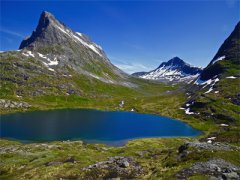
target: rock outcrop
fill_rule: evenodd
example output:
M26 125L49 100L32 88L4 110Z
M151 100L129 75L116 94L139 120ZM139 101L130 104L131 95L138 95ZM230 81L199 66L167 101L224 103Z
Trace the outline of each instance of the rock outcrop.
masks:
M100 174L104 174L102 175L109 178L123 177L127 178L131 178L139 176L143 173L143 169L137 162L136 163L132 157L128 157L116 156L114 157L108 157L110 158L106 161L99 162L95 164L90 165L87 167L83 168L84 171L90 171L98 169L104 171ZM106 171L105 173L103 172ZM111 172L110 174L108 173Z
M186 177L191 176L194 174L203 174L208 175L213 177L217 177L218 179L237 180L240 178L240 167L234 165L222 159L212 159L205 162L198 162L189 168L183 170L176 174L176 177L179 179L186 179Z
M27 108L31 107L31 105L25 102L18 102L10 100L0 99L0 108Z

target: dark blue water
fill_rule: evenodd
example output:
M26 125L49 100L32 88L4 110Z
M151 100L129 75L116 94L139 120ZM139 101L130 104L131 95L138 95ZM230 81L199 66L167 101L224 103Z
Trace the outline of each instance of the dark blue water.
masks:
M196 136L201 134L201 132L182 122L169 118L156 115L143 114L132 112L112 112L93 110L81 109L75 110L64 109L66 110L41 111L24 113L18 113L6 115L2 115L0 122L1 122L0 133L2 138L16 139L25 142L39 142L61 140L82 140L89 143L104 143L110 145L122 145L130 139L150 137L163 137L186 136Z

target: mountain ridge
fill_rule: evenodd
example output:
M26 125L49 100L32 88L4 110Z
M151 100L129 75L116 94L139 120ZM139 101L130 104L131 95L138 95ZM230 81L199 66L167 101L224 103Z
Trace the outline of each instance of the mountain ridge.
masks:
M44 11L41 14L36 29L33 31L31 36L23 40L19 50L2 52L0 55L1 59L1 71L2 73L0 77L3 85L2 89L3 97L11 95L15 97L28 97L49 95L54 96L71 95L92 97L97 95L101 97L104 93L104 88L111 87L115 90L118 86L121 89L134 87L138 86L130 80L128 75L113 65L107 57L101 47L93 42L85 35L81 33L75 32L59 21L50 13ZM115 94L114 93L107 91L111 94Z
M223 74L227 70L223 63L220 62L224 61L231 61L231 63L238 65L240 64L240 60L239 62L240 56L240 40L239 42L240 36L240 23L239 21L231 33L222 44L213 58L201 74L200 79L203 80L208 80L216 76Z
M216 54L210 62L206 68L204 68L202 72L197 79L190 84L187 90L188 99L186 103L183 107L186 113L191 114L195 116L199 116L202 118L211 119L218 123L237 123L239 119L239 114L240 96L239 92L240 76L240 23L238 22L230 35L226 39L222 44Z
M177 81L181 82L184 81L188 81L195 78L200 74L201 70L201 68L196 67L192 66L184 61L178 57L175 57L166 62L161 63L157 68L151 71L147 72L138 72L131 74L134 76L141 77L139 78L158 80L173 81Z
M41 61L46 65L49 70L54 71L58 71L65 74L69 74L69 68L76 72L102 81L106 83L112 83L125 85L129 85L131 83L124 82L128 77L128 75L112 64L101 47L90 40L90 38L83 34L78 32L75 32L63 23L56 19L54 15L46 11L43 11L40 16L36 29L32 32L31 36L23 40L18 48L26 54L28 53Z

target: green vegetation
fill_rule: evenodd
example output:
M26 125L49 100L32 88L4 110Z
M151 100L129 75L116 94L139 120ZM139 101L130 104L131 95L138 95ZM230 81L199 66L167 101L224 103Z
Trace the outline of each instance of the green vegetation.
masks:
M127 142L129 143L122 147L113 147L97 144L85 144L79 141L23 144L14 141L0 140L0 179L58 179L62 178L71 179L95 179L102 175L102 177L107 177L106 172L102 170L84 171L81 169L100 161L106 161L109 157L118 156L126 156L133 157L135 161L143 167L144 171L137 179L176 179L175 174L181 170L188 167L197 162L205 161L211 158L222 158L236 165L240 166L239 157L239 150L233 151L213 150L202 150L190 148L187 156L183 158L179 158L178 148L187 141L196 141L194 140L206 141L206 137L212 136L216 136L218 142L224 142L236 146L240 146L239 137L240 137L239 108L237 95L240 82L239 78L235 79L226 79L227 76L237 76L238 70L231 64L224 61L219 62L231 68L224 74L222 79L217 83L215 88L219 93L212 92L208 94L203 94L209 87L202 89L193 89L192 97L189 99L185 91L188 87L182 84L169 84L128 77L129 78L118 79L113 73L102 67L103 65L99 64L95 67L85 66L86 69L101 77L105 76L106 72L112 80L121 82L120 84L105 83L100 80L86 75L75 73L71 67L63 67L64 72L50 71L42 64L34 58L28 58L27 61L19 61L17 56L10 52L9 56L4 56L1 60L0 70L2 73L3 80L0 86L0 99L6 99L18 102L26 102L32 105L31 108L25 109L4 108L0 109L0 114L40 110L45 110L69 108L90 108L103 110L120 111L129 111L133 109L138 112L145 113L157 114L174 118L186 122L195 128L202 130L204 134L196 138L173 138L139 139ZM189 100L196 102L191 106L191 110L201 114L187 115L184 110L180 109ZM195 174L189 179L208 179L207 175L199 174ZM219 127L220 122L230 124L230 127ZM68 157L73 157L75 162L68 162ZM123 99L125 103L121 108L119 104ZM122 85L123 82L129 82L131 85ZM101 73L100 69L105 69Z
M44 144L22 144L11 141L2 140L0 141L2 150L1 157L1 179L10 179L14 178L21 179L55 179L66 178L93 179L96 175L100 176L103 171L84 171L81 169L97 162L107 160L108 157L119 156L128 156L133 157L144 169L144 173L139 176L143 179L175 179L175 173L184 168L191 166L194 162L205 161L210 158L223 158L234 164L239 166L240 162L238 158L239 154L239 151L218 151L212 151L208 150L196 151L191 147L189 155L185 158L179 160L177 151L178 147L186 141L191 141L194 139L186 138L176 138L166 139L155 138L151 139L142 139L130 141L128 144L122 147L110 147L98 144L85 144L80 141L75 141L55 142ZM74 158L74 163L65 161L70 157ZM47 165L50 163L55 165ZM203 177L203 174L198 176Z

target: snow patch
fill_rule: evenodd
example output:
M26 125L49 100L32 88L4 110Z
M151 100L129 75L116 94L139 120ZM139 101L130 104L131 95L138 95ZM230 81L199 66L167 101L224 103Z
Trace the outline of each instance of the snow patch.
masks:
M49 67L48 66L48 70L53 71L54 73L55 70Z
M194 112L190 112L190 108L186 108L188 109L185 109L185 113L189 115L194 114Z
M47 60L48 62L49 63L42 62L47 66L59 65L58 64L58 62L56 57L54 57L54 60L52 60L46 56L40 53L37 54L42 58Z
M216 78L216 75L215 78L216 79L210 79L205 81L201 80L200 76L194 83L194 84L199 85L204 85L203 88L207 87L209 84L210 86L209 90L204 93L204 94L211 93L209 92L213 91L213 87L219 80L219 78Z
M123 107L125 103L124 100L122 100L119 105L121 108Z
M212 142L212 140L208 140L207 143L211 144Z
M138 77L146 79L160 80L162 79L172 81L176 80L181 81L188 81L188 82L196 78L200 75L199 74L193 75L184 73L180 70L178 70L178 66L174 65L175 66L171 65L167 66L163 65L163 66L152 71L148 73Z
M89 75L93 77L93 78L100 79L100 77L92 74Z
M215 140L217 138L215 137L210 137L206 139L210 140Z
M213 87L216 83L217 82L220 80L217 78L208 82L210 82L210 83L210 87L209 90L204 93L205 94L210 93L213 89ZM206 84L203 88L204 88L208 85L209 85L209 84Z
M42 62L48 69L49 70L54 72L55 70L54 69L49 67L49 66L58 65L58 62L56 56L53 61L51 59L44 55L40 53L38 53L39 57L40 57L47 60L48 62L47 63L42 61Z
M102 52L98 50L101 49L99 50L103 49L98 47L101 47L97 45L96 44L92 43L91 44L83 40L84 39L80 38L84 36L82 34L78 32L75 34L79 35L77 36L72 32L68 30L64 30L63 28L56 25L54 26L56 27L61 31L70 37L76 42L79 42L86 47L87 47L99 55L103 57L102 53L100 53Z
M33 53L30 51L26 51L26 53L23 52L22 54L28 57L31 56L31 57L35 57Z
M95 45L96 44L90 44L83 40L77 36L76 36L73 34L72 36L82 44L86 47L90 48L90 49L99 55L102 56L101 52L99 51Z
M50 60L48 64L50 66L54 65L58 65L58 62L56 56L53 61Z
M226 124L220 124L220 126L224 127L228 127L230 125Z
M76 34L77 34L82 37L83 37L83 34L79 32L76 32Z
M235 79L238 78L234 76L230 76L225 78L231 79Z
M213 89L213 87L209 87L211 88L203 94L205 94L210 93Z
M63 74L64 77L72 77L72 75L69 75Z
M214 81L212 79L206 80L208 81L201 80L200 77L194 82L194 84L199 85L209 85Z
M217 63L215 62L220 61L226 58L225 57L225 56L222 56L218 58L212 62L212 64Z

